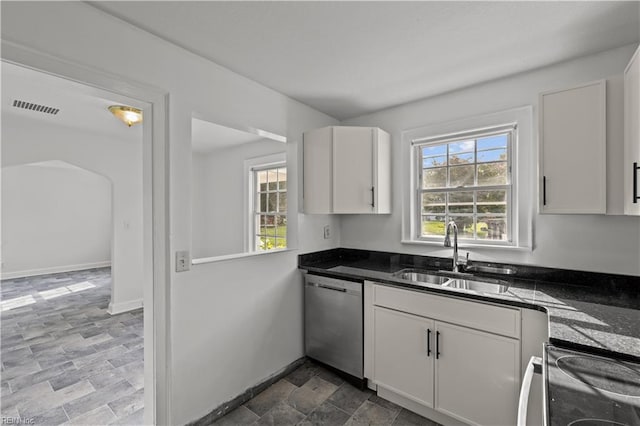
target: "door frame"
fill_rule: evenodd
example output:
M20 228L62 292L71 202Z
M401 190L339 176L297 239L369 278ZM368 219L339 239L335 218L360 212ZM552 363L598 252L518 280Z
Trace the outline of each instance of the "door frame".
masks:
M143 298L144 312L144 383L145 387L144 406L144 424L171 424L169 296L171 269L169 239L169 152L168 133L169 117L168 113L169 95L167 91L121 76L106 73L100 70L61 59L10 41L1 40L1 57L3 61L70 80L84 85L141 101L147 105L143 110L143 176L144 294Z

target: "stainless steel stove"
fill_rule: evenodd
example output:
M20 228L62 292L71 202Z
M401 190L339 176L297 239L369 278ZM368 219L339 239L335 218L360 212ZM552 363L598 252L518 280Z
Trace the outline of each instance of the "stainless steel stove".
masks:
M544 370L545 378L545 409L546 425L553 426L640 426L640 364L630 363L547 345L545 352Z

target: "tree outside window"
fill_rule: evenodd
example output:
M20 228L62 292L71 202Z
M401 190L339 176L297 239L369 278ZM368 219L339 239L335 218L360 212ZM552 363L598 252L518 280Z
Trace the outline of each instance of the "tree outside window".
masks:
M486 129L481 133L476 135L465 134L462 139L448 138L448 142L434 141L416 145L416 151L419 161L418 192L420 212L420 222L419 238L444 237L446 224L453 219L458 226L460 239L510 241L510 202L511 184L510 147L513 130L489 133Z
M285 166L280 165L267 168L253 168L255 194L254 207L254 241L253 246L256 251L265 251L275 249L282 249L287 247L287 170Z

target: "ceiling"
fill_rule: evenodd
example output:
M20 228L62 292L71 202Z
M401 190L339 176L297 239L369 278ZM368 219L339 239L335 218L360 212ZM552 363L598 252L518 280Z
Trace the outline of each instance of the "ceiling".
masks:
M1 97L2 125L8 127L19 121L20 125L24 125L24 119L70 128L108 135L121 140L142 141L142 125L129 127L114 117L107 109L110 105L121 104L143 108L144 104L111 93L42 72L5 62L1 62ZM14 99L59 109L56 115L14 107ZM12 120L13 116L21 120Z
M298 2L198 1L100 1L89 3L106 12L339 119L345 119L581 56L640 41L640 2L480 2L405 2L395 1L361 2L302 1Z
M1 62L1 95L2 125L8 128L13 125L20 126L26 125L24 119L47 124L102 134L122 140L142 141L142 126L138 125L130 128L113 116L108 110L109 105L120 104L144 108L144 104L112 93L49 74L6 62ZM282 142L282 137L257 129L238 130L199 119L192 118L192 148L194 152L207 153L215 150L266 139L275 139ZM59 110L55 115L12 106L15 100L51 107ZM60 163L38 163L42 166L53 167L61 167Z

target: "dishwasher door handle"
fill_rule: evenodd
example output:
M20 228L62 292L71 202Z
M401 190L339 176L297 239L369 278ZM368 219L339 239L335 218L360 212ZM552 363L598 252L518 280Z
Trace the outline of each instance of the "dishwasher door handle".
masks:
M520 391L518 407L517 426L527 426L527 411L530 392L532 383L533 375L542 373L542 361L540 357L534 357L536 356L530 358L529 362L525 371Z
M321 284L317 284L318 287L321 288L335 291L344 292L345 292L346 294L347 290L346 288L341 288L329 286Z

